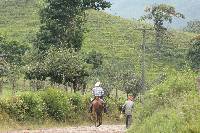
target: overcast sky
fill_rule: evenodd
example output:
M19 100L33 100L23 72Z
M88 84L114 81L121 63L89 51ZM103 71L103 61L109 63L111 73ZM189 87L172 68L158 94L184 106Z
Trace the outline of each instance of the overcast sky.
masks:
M144 15L144 8L149 5L151 5L157 3L164 3L169 4L175 7L177 11L183 13L186 17L186 19L184 20L175 20L172 25L174 26L172 27L182 27L187 24L186 23L186 22L193 19L200 19L200 0L107 0L110 1L112 3L112 7L109 9L105 11L114 15L120 16L126 18L136 18L136 19L140 18L140 16Z

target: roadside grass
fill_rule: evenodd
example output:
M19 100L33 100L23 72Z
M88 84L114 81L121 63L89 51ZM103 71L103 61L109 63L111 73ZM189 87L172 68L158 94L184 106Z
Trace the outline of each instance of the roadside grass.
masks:
M128 131L128 133L167 133L196 133L200 132L200 128L199 124L200 120L200 97L196 88L195 79L197 75L193 72L189 70L190 71L173 71L171 70L166 81L150 90L145 93L144 98L143 104L138 100L135 105L135 109L133 113L133 124Z

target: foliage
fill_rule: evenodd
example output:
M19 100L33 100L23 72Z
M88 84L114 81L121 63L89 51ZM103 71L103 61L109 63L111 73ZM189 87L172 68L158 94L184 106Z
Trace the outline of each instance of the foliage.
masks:
M110 7L110 3L105 1L106 0L83 0L85 1L79 0L74 1L68 0L45 0L44 6L42 10L41 8L40 14L41 20L42 25L40 26L40 30L38 34L37 35L37 40L35 44L35 47L39 48L40 52L48 50L51 46L53 46L57 48L70 48L75 50L76 51L81 49L83 38L83 31L84 33L83 25L85 21L84 15L84 11L87 9L92 8L97 10L104 9Z
M148 14L142 17L142 19L146 19L153 20L155 29L158 30L160 30L164 28L163 25L165 21L171 23L172 23L172 18L174 17L181 18L185 18L184 15L178 12L176 12L175 8L172 6L164 4L159 4L161 5L154 5L150 7L147 7L145 10Z
M40 30L37 35L34 45L38 50L39 55L42 55L35 63L39 65L32 65L26 75L30 79L36 78L44 80L46 77L50 77L52 82L60 83L65 84L69 82L73 84L74 91L76 91L78 84L83 84L85 76L88 76L87 72L86 72L84 64L78 56L78 53L72 51L77 51L81 49L83 38L83 34L84 30L83 25L85 21L85 10L91 8L98 10L103 9L110 7L110 3L103 0L97 0L93 1L87 0L84 1L80 0L75 1L65 0L44 0L44 7L40 10L41 23ZM39 66L43 66L43 62L40 60L45 60L45 64L46 68L41 67ZM64 57L61 52L65 53ZM69 49L71 50L62 50L63 49ZM32 56L38 56L37 54Z
M5 40L5 38L1 37L0 38L0 53L6 56L5 60L7 61L5 62L15 65L21 65L23 64L22 59L22 57L25 53L27 49L28 51L28 47L24 45L19 44L19 42L14 41L10 41L10 42Z
M162 42L161 38L165 35L165 30L167 29L163 26L165 21L166 22L172 23L173 16L174 17L180 18L184 18L186 17L182 14L178 12L176 12L175 8L172 6L164 4L160 4L158 5L153 5L149 7L146 8L145 11L146 12L148 13L142 17L143 20L147 20L145 19L151 20L153 21L155 30L156 30L156 43L158 52L160 52L160 47L162 46L160 46ZM160 53L156 54L159 55L159 54Z
M48 90L41 94L43 100L45 104L45 110L47 113L48 117L52 118L59 121L64 121L68 119L69 118L70 110L70 105L67 97L65 93L63 93L63 91L51 89L48 89Z
M121 75L122 79L123 88L127 94L131 93L132 94L135 96L138 95L139 92L142 92L142 84L141 79L139 79L134 73L128 72L126 72Z
M0 78L7 75L8 71L8 67L7 64L3 58L5 57L0 57L1 58L0 61ZM2 54L1 56L3 56Z
M0 59L1 60L0 65L1 68L0 77L5 76L11 81L13 90L14 90L15 86L16 78L17 80L19 73L20 75L21 68L24 64L22 58L25 53L29 48L28 46L20 44L19 42L15 41L7 41L4 37L0 36L0 52L2 57L0 57L4 59ZM0 89L3 85L3 78L0 84Z
M186 24L188 25L184 28L184 31L196 33L198 33L199 35L200 31L200 20L192 20L194 21L190 21Z
M193 69L198 70L200 69L200 39L194 39L196 40L192 41L190 48L188 51L187 56L191 66Z
M48 54L46 59L45 62L46 69L49 74L49 76L53 82L65 84L69 82L73 84L74 90L75 92L77 88L77 84L83 84L85 77L87 77L88 76L87 67L83 60L79 54L79 53L71 51L67 49L51 49Z
M134 65L131 61L127 62L126 60L120 61L113 59L112 62L109 62L102 65L101 69L99 69L99 75L95 75L101 77L100 80L102 82L103 86L103 88L105 88L107 95L110 95L110 92L114 89L120 90L127 93L127 94L131 93L135 95L137 95L141 90L141 79L137 75L134 69Z
M93 69L96 69L102 65L103 61L103 55L100 53L93 50L93 51L88 54L86 59L86 63L91 64L93 65Z
M76 123L89 122L88 108L90 104L90 102L91 94L82 95L78 93L67 93L66 91L57 89L45 89L47 90L36 92L24 92L20 93L16 96L11 97L7 97L1 98L0 103L0 112L1 112L6 115L2 116L0 114L0 119L5 120L9 119L9 121L15 120L17 122L43 122L47 120L54 120L58 122L72 122ZM124 101L124 99L117 101L116 102L114 98L106 98L109 108L109 114L112 114L109 116L109 120L114 120L118 117L120 112L115 109L122 105Z
M84 60L81 56L83 56L81 54L72 50L66 49L62 49L50 48L44 60L41 54L41 57L37 50L33 51L32 51L23 59L28 62L27 63L26 68L26 78L28 79L45 80L46 78L50 78L51 83L56 83L65 85L69 83L73 84L74 91L77 91L78 87L78 84L81 85L85 84L85 78L89 75L88 71L88 67ZM38 54L37 58L33 55Z
M140 32L133 29L140 27L152 27L145 23L133 20L133 21L126 20L119 17L114 16L107 14L104 12L100 12L93 10L86 10L86 16L87 22L82 27L88 31L84 33L84 39L82 47L81 52L88 53L88 51L96 50L100 53L104 55L103 62L112 62L116 57L119 62L125 60L128 62L134 62L135 73L139 75L140 69L140 57L141 51L139 50L142 38ZM40 26L38 10L39 10L38 3L40 3L36 0L30 1L25 5L22 0L18 1L14 0L7 2L3 2L6 0L2 0L0 6L0 14L1 19L0 28L1 33L6 35L7 38L11 40L16 40L25 45L30 45L30 41L35 37L35 35L38 31ZM184 59L184 50L181 55L177 54L183 48L188 49L188 40L194 35L190 33L179 32L174 30L171 31L172 37L170 38L174 45L170 45L173 51L166 51L168 53L173 53L177 56L169 58L165 58L161 61L156 60L154 57L150 58L153 52L149 52L146 56L147 71L146 72L148 80L154 80L163 67L163 66L159 64L164 64L168 66L180 66L179 61ZM32 62L32 64L23 70L31 68L40 63L33 62L38 55L38 51L33 57L34 58L29 58L29 62ZM154 37L154 33L148 32L147 42L154 43L154 41L150 38ZM150 49L154 49L154 47L148 47L147 51ZM43 62L44 58L39 61ZM162 53L166 50L164 48ZM123 64L127 67L126 63ZM94 76L93 78L98 78ZM40 65L43 67L43 64Z
M12 97L7 100L2 102L2 105L1 105L5 112L8 113L11 118L18 121L25 121L38 120L42 120L44 116L43 111L43 104L42 100L37 94L31 93L27 93L20 96L16 96Z
M179 132L196 132L200 130L199 125L192 126L191 122L199 122L199 112L198 114L200 108L199 103L200 98L195 89L195 79L196 75L191 71L177 72L173 70L169 70L171 71L167 73L167 80L163 83L155 87L147 92L146 93L143 98L142 104L139 99L135 102L134 121L132 126L128 132L132 133L132 132L136 133L138 132L142 133L149 132L164 132L168 133Z
M80 95L82 94L76 93L71 93L67 95L69 96L68 97L70 105L71 111L70 109L71 114L70 112L70 118L72 119L76 119L80 118L78 119L84 118L84 116L87 110L87 108L89 104L89 102L86 107L84 104L88 103L86 101L84 101L84 96ZM87 103L83 103L85 102ZM78 114L80 115L77 115Z
M25 78L31 80L35 79L38 80L45 80L48 75L47 71L46 71L44 63L42 63L38 62L34 64L32 63L25 67L29 68L25 71Z

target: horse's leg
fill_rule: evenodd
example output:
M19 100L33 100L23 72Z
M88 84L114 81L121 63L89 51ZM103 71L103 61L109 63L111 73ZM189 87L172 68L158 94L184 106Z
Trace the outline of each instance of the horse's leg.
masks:
M97 125L98 128L101 124L100 119L101 119L100 117L100 113L98 111L97 116L98 127Z
M100 115L100 125L102 125L102 112Z
M97 127L97 114L95 112L94 117L95 127Z
M101 113L99 113L99 125L102 125L102 120Z
M98 123L97 128L99 125L99 117L97 112L96 115L97 118L96 121Z
M94 110L93 110L90 118L91 118L92 123L93 122L95 126L97 125L96 120L96 114Z

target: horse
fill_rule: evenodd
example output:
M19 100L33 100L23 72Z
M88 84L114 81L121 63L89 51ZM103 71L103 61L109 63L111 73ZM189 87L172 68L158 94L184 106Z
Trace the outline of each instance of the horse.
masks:
M95 123L95 126L98 127L101 125L102 125L102 119L103 105L102 101L99 97L95 97L95 99L92 103L92 113L91 117L92 115L92 119ZM97 124L98 122L98 126Z

